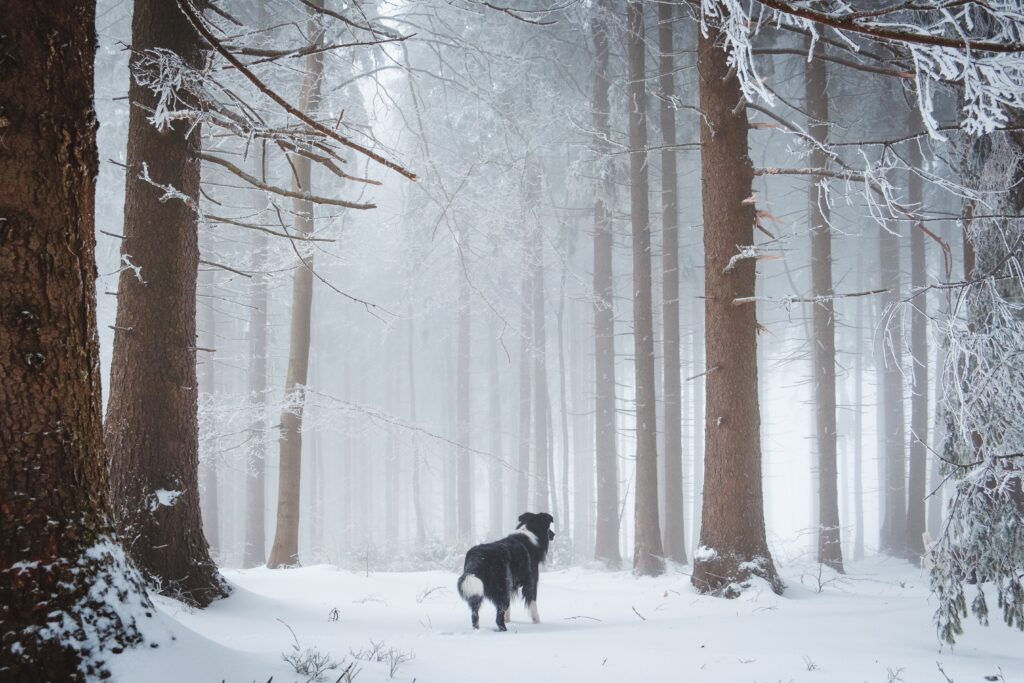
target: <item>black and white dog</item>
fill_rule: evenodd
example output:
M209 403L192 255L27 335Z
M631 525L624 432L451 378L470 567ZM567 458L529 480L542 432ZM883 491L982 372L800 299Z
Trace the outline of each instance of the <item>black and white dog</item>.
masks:
M519 523L515 531L501 540L472 547L466 554L463 573L457 583L458 591L470 606L473 629L479 628L479 608L485 597L495 605L497 612L496 622L499 631L506 631L506 623L510 620L509 608L512 595L519 589L530 610L533 623L540 623L536 600L539 574L539 564L545 560L550 542L556 535L549 529L554 520L550 514L524 512L519 518Z

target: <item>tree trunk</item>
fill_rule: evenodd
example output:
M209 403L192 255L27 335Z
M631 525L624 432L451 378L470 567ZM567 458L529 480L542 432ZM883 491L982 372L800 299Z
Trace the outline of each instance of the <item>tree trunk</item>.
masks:
M537 512L552 511L549 469L548 426L549 399L547 381L546 348L543 226L536 207L540 199L541 165L535 157L527 164L528 172L526 183L527 217L530 223L532 237L531 250L532 284L532 332L534 448L533 470L535 481L532 506Z
M809 208L811 242L813 309L812 319L813 331L816 424L818 463L818 561L841 573L843 568L837 485L837 438L835 348L835 317L833 296L830 212L823 177L817 176L810 185ZM811 168L827 168L828 160L824 147L827 142L829 121L828 75L821 44L817 43L805 71L806 107L810 119L809 132L816 144L809 155Z
M557 333L559 380L559 401L561 430L562 474L561 484L562 498L562 511L563 515L561 525L564 538L569 539L572 532L570 516L569 491L569 472L570 444L567 402L567 374L564 343L565 304L566 300L565 291L568 263L563 262L560 281L559 304L557 311ZM568 243L568 231L565 236ZM567 254L567 249L562 251Z
M458 324L456 386L456 441L458 442L456 498L457 508L457 539L462 544L470 544L473 540L472 518L473 506L472 466L469 450L470 430L470 404L471 316L470 285L467 274L460 267L457 272L459 277L458 296ZM468 238L462 234L459 247L465 255L469 253Z
M754 296L756 275L754 258L733 259L742 247L752 245L756 210L749 199L752 195L753 168L748 153L748 121L738 80L728 65L719 29L711 27L698 40L698 75L700 83L700 107L706 122L701 126L702 196L704 223L706 315L706 415L705 484L700 547L694 554L693 584L699 592L713 592L732 598L752 573L766 579L778 594L783 590L766 543L763 512L758 393L756 304L734 304L736 298Z
M501 391L498 361L498 332L495 319L492 323L490 332L488 365L489 375L489 389L488 393L490 418L490 444L491 458L489 468L489 537L499 538L502 532L504 499L503 490L503 449L501 407Z
M198 334L203 355L197 356L198 366L198 385L201 402L210 410L216 410L217 387L215 357L217 344L216 311L214 304L217 288L216 278L212 267L206 265L199 274L198 296L205 298L201 306L197 297L197 306L201 311L201 324ZM208 543L211 557L216 558L220 555L222 548L219 511L221 506L219 496L218 457L216 439L209 434L199 434L205 443L199 449L209 451L199 460L200 504L203 531ZM207 246L200 248L200 255L211 261L215 249L211 247L212 235L206 233L207 239L199 241Z
M418 548L424 548L426 541L426 532L422 501L422 458L419 447L419 441L414 438L412 443L413 455L412 490L413 508L415 517L416 541ZM410 303L407 308L407 314L409 322L407 352L409 391L409 409L410 419L413 424L417 424L417 406L415 364L415 341L414 320Z
M293 279L289 357L285 389L286 405L280 416L280 446L279 485L275 537L267 564L272 569L299 565L298 546L299 529L303 404L308 377L313 280L313 258L311 254L305 256L295 271ZM300 111L310 112L318 102L323 68L323 53L318 52L305 57L305 74L299 101ZM314 206L309 200L295 199L293 203L294 227L299 236L310 236L314 231ZM297 192L311 192L311 162L306 156L292 155L290 161L293 172L293 189ZM322 38L317 32L316 24L312 20L308 24L308 34L316 37L313 44L318 44ZM312 0L320 9L324 0Z
M613 252L614 242L610 213L605 203L612 197L611 178L612 172L608 146L610 138L609 65L608 19L610 0L597 0L592 25L592 37L595 48L594 94L593 111L595 133L593 145L599 171L595 189L594 265L593 272L595 359L595 438L596 504L595 559L605 562L609 568L618 569L622 563L619 545L619 490L618 457L616 443L615 335L613 289Z
M17 56L17 68L6 68L0 78L0 100L4 107L3 152L0 156L0 403L0 569L0 632L4 633L0 661L3 680L17 683L95 680L104 676L103 654L142 642L137 620L153 613L138 574L126 561L113 536L101 419L100 365L96 321L94 209L95 181L98 169L93 91L95 3L64 0L41 3L0 2L5 25L17 29L6 34L4 51Z
M864 558L864 501L863 478L863 424L864 402L864 346L863 342L864 332L864 310L863 297L858 297L856 303L856 315L854 357L855 361L854 378L855 385L854 398L854 493L854 530L853 560L860 560ZM862 250L857 251L857 273L863 273Z
M129 557L168 594L201 607L229 592L216 569L203 534L198 491L198 441L196 353L196 286L198 262L197 206L200 182L200 130L183 121L159 131L147 119L157 100L153 92L132 79L129 88L130 105L122 257L133 265L120 274L105 438L109 451L115 521ZM172 50L190 64L199 65L202 59L198 36L175 4L150 0L135 0L132 28L133 70L146 50L157 48ZM147 174L155 183L168 184L190 200L164 199L164 191L139 178Z
M648 193L647 138L643 3L634 0L627 3L627 31L629 74L628 102L629 114L631 212L633 264L634 360L635 365L636 435L637 451L636 462L634 572L641 575L658 575L664 571L663 552L658 518L657 445L652 295L652 279Z
M266 420L267 398L268 294L267 275L263 272L267 267L267 235L261 231L254 231L252 247L256 272L253 276L250 292L249 349L249 392L252 414L249 429L247 454L245 520L245 538L242 567L248 568L262 565L266 560L265 535L265 496ZM265 156L261 148L256 157L258 168L257 177L263 177Z
M882 382L882 402L884 457L884 478L880 487L884 490L884 515L882 525L881 552L901 557L906 554L906 497L905 448L906 442L901 364L902 360L902 348L898 333L901 320L898 309L901 297L900 274L900 242L898 236L885 227L880 230L879 257L883 288L888 290L883 299L883 305L894 314L883 329L883 338L879 341Z
M919 562L924 550L923 535L926 529L927 461L927 444L929 416L928 402L929 366L927 335L928 320L926 292L914 298L911 313L911 356L912 364L911 421L909 455L909 472L907 494L906 551L913 561ZM925 236L921 224L911 223L910 228L911 254L911 290L925 287L926 282ZM908 173L908 201L911 207L921 207L923 200L922 177L912 170ZM907 164L913 169L921 168L923 160L919 141L912 141L907 152ZM919 114L911 114L910 128L917 131L922 127Z
M532 336L531 293L530 249L527 240L527 234L524 225L522 249L523 257L521 292L520 329L518 358L519 364L519 384L518 388L519 402L518 447L516 491L516 515L527 511L529 503L530 444L531 434L531 340Z
M664 357L663 361L665 469L665 514L664 551L667 558L679 563L686 563L684 506L683 493L682 428L679 286L679 246L678 242L679 198L677 170L675 109L673 3L658 2L659 80L661 102L660 119L664 148L661 155L662 175L661 207L662 211L663 341Z

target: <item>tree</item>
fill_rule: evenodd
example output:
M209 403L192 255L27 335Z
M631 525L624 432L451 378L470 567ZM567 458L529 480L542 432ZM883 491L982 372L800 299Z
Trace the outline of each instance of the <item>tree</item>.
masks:
M4 152L0 157L0 252L0 445L0 560L0 678L15 683L41 681L84 681L105 677L104 656L143 642L139 624L154 611L139 577L114 536L101 419L100 365L96 320L94 198L98 167L93 89L95 3L74 0L43 3L0 2L6 25L5 50L18 56L18 66L0 75Z
M755 287L753 169L748 153L748 121L739 81L722 47L723 35L721 27L711 23L698 39L698 70L701 111L706 120L701 129L702 198L704 221L704 242L706 357L706 398L704 492L700 545L694 556L693 586L699 591L734 597L752 574L765 579L778 594L783 589L767 546L764 526L757 379L757 333L756 304L752 301Z
M299 565L298 549L302 440L302 419L309 364L313 282L312 255L300 256L300 263L293 276L292 313L288 366L285 388L285 407L281 414L279 487L276 531L267 565L270 569ZM319 51L305 56L305 71L298 109L308 114L315 108L319 99L323 66L323 53ZM294 198L293 203L295 233L303 237L311 237L315 228L313 202L307 198ZM290 161L294 171L293 178L294 192L311 193L311 160L306 156L294 155ZM322 42L323 33L311 17L306 30L314 47ZM316 8L323 9L323 0L310 0Z
M658 575L664 571L663 552L658 518L657 445L652 294L652 279L649 214L645 75L644 16L642 2L632 1L627 4L627 45L629 72L628 100L630 156L630 199L632 228L634 343L637 454L636 465L634 572L643 575Z
M831 230L826 179L820 176L812 179L809 196L809 212L811 236L813 308L814 385L817 434L819 502L818 561L839 572L843 571L837 484L838 475L836 449L837 445L835 332L835 314L833 296ZM825 169L829 166L826 149L829 121L828 75L826 63L822 57L823 49L819 44L813 48L812 55L806 67L805 80L807 111L810 121L809 132L815 143L810 155L811 168Z
M594 247L593 287L594 297L595 390L595 466L597 483L595 558L606 563L611 568L618 568L622 563L618 537L619 529L618 459L616 449L615 341L613 287L613 236L610 212L607 203L611 200L612 170L608 156L610 143L609 58L608 19L610 11L609 0L599 0L595 5L591 28L595 52L594 80L592 112L595 130L593 144L598 170L595 186Z
M459 261L464 265L459 269L456 380L456 439L458 443L456 500L457 504L457 538L461 544L473 543L473 507L472 464L469 451L471 427L470 422L470 376L471 354L471 297L469 275L461 270L465 267L464 260L470 252L468 234L460 233L457 247Z
M1024 135L1020 133L1024 118L1019 112L1008 121L1009 132L995 132L963 143L962 174L975 193L967 227L975 259L964 264L968 276L945 323L948 345L943 373L946 379L944 470L954 484L942 531L932 552L931 586L938 599L935 620L939 637L952 644L963 631L962 619L968 612L965 583L978 585L969 609L984 626L988 624L988 599L994 591L1005 623L1024 630L1024 501L1024 427L1020 419L1024 399L1019 352L1024 335L1024 219L1019 218L1024 210ZM988 597L981 585L988 583ZM976 203L983 199L985 210Z
M666 1L658 2L659 84L661 92L660 120L664 147L661 154L661 179L662 239L663 357L665 472L665 507L664 551L667 558L680 563L686 563L683 481L682 427L679 282L679 195L676 150L674 51L674 5Z
M203 58L199 38L175 3L135 0L132 28L132 79L129 90L130 110L122 252L123 269L118 284L118 304L105 435L110 457L114 517L129 556L160 591L201 607L229 593L210 555L202 530L197 481L198 455L196 347L196 284L199 258L197 222L200 176L200 126L186 121L154 118L161 107L160 94L153 88L152 55L170 52L196 69Z
M929 383L928 324L928 302L926 293L915 297L910 315L911 335L910 352L912 367L910 440L908 455L909 462L908 471L906 524L906 551L916 563L925 553L923 535L926 531L927 457L929 410L928 389ZM910 222L911 284L913 291L919 291L926 286L926 261L924 225L919 222ZM923 182L920 171L911 170L908 179L908 205L918 211L923 205ZM919 141L912 141L907 152L907 163L913 169L923 169L923 157ZM908 117L911 131L922 128L919 114L915 106Z
M533 391L533 429L534 445L533 472L534 478L533 507L538 510L551 512L557 518L552 502L551 480L549 476L549 462L551 455L549 447L550 411L547 375L547 353L545 315L544 260L544 231L538 208L541 193L542 173L540 161L534 154L530 154L526 164L527 172L524 190L526 205L527 229L530 234L530 261L532 277L532 331L531 344L533 371L532 383Z

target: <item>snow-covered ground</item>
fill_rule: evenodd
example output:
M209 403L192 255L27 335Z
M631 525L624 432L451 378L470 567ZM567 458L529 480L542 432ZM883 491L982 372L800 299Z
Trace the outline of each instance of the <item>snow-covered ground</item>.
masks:
M988 629L971 620L956 648L940 648L935 636L926 574L901 562L876 558L853 565L845 578L818 574L817 565L781 567L789 588L782 597L756 586L736 601L700 596L691 589L686 566L654 579L580 568L543 572L538 599L542 624L533 625L523 604L515 604L509 633L497 633L489 603L481 611L481 631L471 630L468 609L455 592L456 573L433 571L405 573L353 573L324 565L284 571L230 570L224 574L235 587L233 596L202 611L191 610L174 601L158 599L164 622L153 626L152 635L166 639L159 647L138 649L112 659L114 681L265 683L272 675L274 683L308 680L283 661L281 655L316 648L344 665L323 679L334 683L344 667L355 662L357 683L389 681L389 658L414 657L398 664L393 681L428 683L488 682L493 683L708 681L912 682L925 681L1024 681L1024 634L1005 627L996 612Z

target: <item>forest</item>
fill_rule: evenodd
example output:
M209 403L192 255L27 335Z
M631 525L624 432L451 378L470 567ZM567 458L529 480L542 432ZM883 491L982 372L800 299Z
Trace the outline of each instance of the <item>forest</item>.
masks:
M1024 10L1019 0L45 0L0 0L0 681L456 682L461 681L1024 681ZM482 628L463 585L470 547L493 541L539 546L531 514L551 515L537 580L508 611L484 601Z

